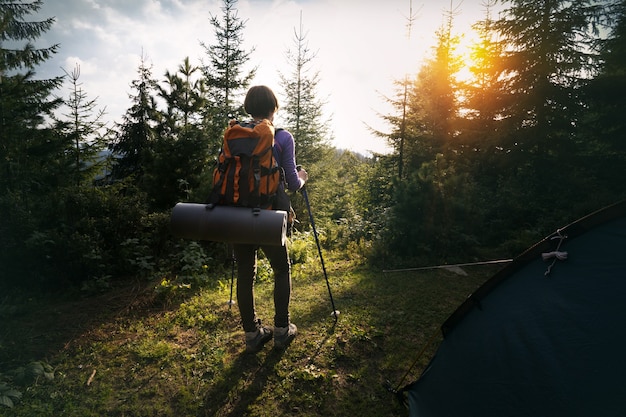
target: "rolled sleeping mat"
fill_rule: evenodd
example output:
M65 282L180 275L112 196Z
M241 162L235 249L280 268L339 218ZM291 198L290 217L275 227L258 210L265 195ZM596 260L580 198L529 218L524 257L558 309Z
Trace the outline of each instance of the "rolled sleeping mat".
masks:
M170 228L173 235L184 239L213 241L242 244L250 244L284 246L286 241L287 221L287 212L280 210L270 210L228 206L214 206L196 203L177 203L173 209L170 220Z

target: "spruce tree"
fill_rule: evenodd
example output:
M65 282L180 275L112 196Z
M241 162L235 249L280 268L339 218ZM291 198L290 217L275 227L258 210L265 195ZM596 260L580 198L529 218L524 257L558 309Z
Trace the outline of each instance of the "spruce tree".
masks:
M456 136L459 108L456 93L457 87L456 74L460 68L460 59L455 53L460 39L453 32L453 11L447 11L446 16L446 21L436 33L436 43L433 49L433 54L421 68L409 90L405 147L405 166L415 171L425 162L430 162L434 160L437 154L444 153L456 146L452 139Z
M493 212L508 213L501 221L502 228L513 229L526 222L528 218L538 218L547 224L558 224L564 216L570 216L578 210L587 211L593 207L581 208L580 191L590 186L586 165L588 161L583 155L584 137L581 122L589 110L584 95L584 87L597 73L599 57L594 46L597 36L597 23L606 3L593 0L510 0L507 7L493 23L493 27L502 44L501 62L503 87L498 111L500 120L497 153L491 161L496 179L492 182L498 186Z
M146 58L143 54L138 69L138 79L132 81L131 86L135 93L129 95L131 106L123 117L123 122L119 124L114 143L110 146L115 156L115 162L112 172L112 176L116 180L132 177L135 184L141 184L145 168L150 162L153 157L153 147L158 134L157 130L160 120L155 98L158 88L157 82L152 78L152 68L146 62Z
M608 37L599 41L599 45L602 62L598 76L591 81L586 91L586 102L590 104L584 119L584 141L581 145L584 150L586 165L590 170L589 176L595 178L597 183L603 186L595 189L605 188L605 192L609 194L613 202L625 196L623 181L626 176L626 123L624 116L626 112L626 104L624 98L626 94L626 0L619 0L612 3L606 10L608 29Z
M472 46L470 54L471 64L469 68L472 77L461 85L462 108L466 122L463 127L462 143L470 153L485 153L488 149L491 153L494 147L499 146L495 132L499 132L498 123L502 118L503 100L505 96L504 86L501 78L503 71L500 59L502 52L502 44L498 39L493 27L492 9L496 4L498 0L487 0L484 4L486 8L484 19L473 25L480 38L478 42Z
M254 49L246 52L243 48L243 32L245 28L246 21L238 17L237 0L223 0L222 13L221 17L211 14L210 22L215 32L216 39L215 44L207 44L201 42L209 62L204 63L202 69L205 80L207 104L205 110L204 119L206 136L212 139L209 153L216 154L221 146L223 130L227 127L229 119L244 116L243 111L239 102L248 87L256 72L256 67L249 71L244 70Z
M461 254L457 245L465 238L457 228L456 219L464 217L464 203L471 188L464 177L457 169L459 155L458 151L459 112L457 76L461 63L456 51L460 39L454 33L455 8L446 11L444 24L436 31L436 42L431 56L425 61L417 75L408 88L405 107L403 84L399 84L397 99L391 103L401 112L401 116L393 115L387 118L394 128L391 138L396 143L402 139L402 160L404 176L393 182L391 207L386 213L382 230L379 250L391 256L402 258L401 262L439 262ZM453 233L457 236L453 242L449 238Z
M502 59L505 86L508 96L503 102L502 117L509 121L508 131L512 133L508 142L501 145L509 151L520 151L543 155L560 153L564 156L572 151L574 143L570 140L575 134L582 111L581 88L595 72L597 57L593 48L594 35L593 30L595 21L602 11L602 5L594 0L512 0L500 19L493 22L494 29L504 43Z
M71 73L64 70L70 83L70 95L66 102L68 109L64 123L67 137L72 141L73 146L69 151L74 155L73 172L76 187L80 185L86 180L92 183L97 175L101 174L103 169L99 153L104 148L107 133L106 124L103 120L105 113L104 109L97 110L97 99L89 99L86 92L82 89L82 85L79 81L80 75L80 66L77 64Z
M43 1L0 0L0 187L3 192L10 190L25 191L35 190L42 192L42 187L56 186L63 178L65 164L59 160L64 158L65 143L46 125L47 120L61 103L60 99L53 97L52 92L63 82L61 77L42 80L36 78L35 68L58 51L59 45L55 45L45 48L36 48L32 42L51 28L54 22L53 17L40 21L27 21L28 16L37 12L41 7ZM10 47L4 46L8 42Z
M51 126L54 111L60 106L62 99L53 97L53 91L62 84L62 78L37 79L35 69L55 54L59 45L42 48L35 47L33 42L52 27L54 18L37 21L29 21L29 16L41 9L42 1L0 0L0 214L0 260L3 276L7 278L0 285L31 283L30 277L40 282L47 271L47 258L35 248L39 243L50 248L55 242L40 230L58 222L55 211L50 209L51 202L57 196L57 190L69 180L70 159L67 152L68 141Z
M402 81L396 81L395 84L399 89L398 100L388 100L392 106L400 111L401 115L399 119L391 115L387 120L395 127L395 132L387 136L388 141L396 151L398 163L398 179L402 179L404 175L404 154L405 142L407 131L407 123L408 97L410 85L410 78L408 73L405 73ZM413 12L413 4L411 0L410 5L409 14L407 18L407 40L409 44L411 40L413 24L417 16Z
M601 132L617 149L626 150L626 144L623 139L626 135L626 121L623 116L626 112L626 105L624 99L626 95L626 0L619 0L606 10L609 18L609 34L608 38L599 42L602 64L599 74L592 82L587 90L588 99L593 105L594 122L592 131Z
M305 33L303 29L301 16L299 29L294 31L294 40L295 50L288 50L286 55L292 70L289 76L279 73L280 83L285 93L286 100L281 107L281 120L284 120L284 125L294 136L296 145L295 149L299 163L310 167L324 157L324 150L328 148L328 137L327 121L323 121L323 102L317 98L317 88L319 81L319 71L312 72L310 67L316 55L309 48Z

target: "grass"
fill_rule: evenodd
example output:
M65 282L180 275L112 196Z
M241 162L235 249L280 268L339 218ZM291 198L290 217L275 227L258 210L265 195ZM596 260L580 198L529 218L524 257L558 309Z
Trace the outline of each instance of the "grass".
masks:
M0 317L8 326L0 332L0 388L3 380L22 394L11 408L0 404L0 416L105 416L257 416L404 416L408 412L383 385L388 379L394 387L413 381L427 364L435 346L431 346L418 360L412 372L405 375L431 336L437 335L439 326L461 301L486 279L495 270L474 267L464 276L441 270L400 273L386 273L369 269L357 261L333 257L325 260L336 307L341 313L335 325L326 284L317 258L293 266L292 319L299 327L299 335L285 351L279 352L267 347L256 355L245 354L237 307L228 305L230 276L222 276L222 284L190 293L178 303L166 304L155 301L154 283L145 288L132 286L80 301L52 302L21 308L6 300L0 307ZM256 287L258 311L268 324L273 316L272 287L270 279L260 279ZM53 379L35 375L26 381L16 381L16 370L33 363L43 363L52 371Z

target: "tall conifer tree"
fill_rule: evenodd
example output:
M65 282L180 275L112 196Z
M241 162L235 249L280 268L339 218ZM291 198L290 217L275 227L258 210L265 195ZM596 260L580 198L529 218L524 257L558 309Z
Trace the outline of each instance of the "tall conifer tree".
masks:
M597 57L592 49L594 22L602 10L600 3L594 0L512 0L501 18L492 23L494 28L504 42L503 66L506 82L505 89L510 93L501 114L509 121L510 140L504 147L510 151L518 150L545 155L559 153L565 156L564 149L567 144L570 153L573 142L570 140L576 131L583 107L579 89L595 72Z
M596 78L590 82L586 96L589 108L585 115L584 155L588 165L593 171L594 177L616 196L624 193L623 180L626 176L626 121L624 117L626 113L626 58L626 0L617 0L607 7L606 12L609 28L609 38L599 41L602 61L600 72Z
M63 180L65 164L61 161L64 157L65 144L53 132L46 128L46 119L61 104L61 100L52 96L52 91L62 83L62 77L44 80L36 79L35 68L56 53L59 46L55 45L45 48L36 48L32 42L50 29L54 22L53 17L42 21L27 21L28 16L37 12L41 7L43 1L0 0L0 187L2 191L11 190L27 191L56 185ZM10 47L4 45L8 42Z
M294 31L294 38L295 50L288 50L286 56L291 67L291 73L287 75L280 73L281 85L285 93L286 100L281 107L281 118L286 122L284 127L288 128L296 139L296 154L299 162L309 167L324 157L324 150L328 145L328 130L323 119L323 102L317 98L317 88L319 81L319 72L310 72L310 66L315 57L315 53L310 50L303 29L301 16L299 29Z
M153 79L151 66L146 62L147 58L142 55L138 71L138 79L132 81L131 86L136 93L130 94L131 106L123 117L123 122L119 125L115 141L112 145L112 151L117 155L113 169L113 178L122 179L133 176L136 183L141 183L145 168L150 162L153 157L153 147L158 133L157 129L160 119L157 109L155 98L158 89L157 82Z
M456 145L452 141L456 133L456 127L458 112L458 104L456 94L457 83L456 75L460 67L460 60L456 54L459 38L453 32L453 22L454 10L449 10L446 14L446 21L436 33L436 43L433 49L433 55L421 68L409 92L408 103L406 136L405 145L405 164L408 168L417 169L425 162L433 161L438 153L443 153Z
M468 68L472 77L463 83L461 93L463 100L462 105L465 121L462 143L469 148L471 152L483 153L487 148L492 152L494 147L499 146L497 142L498 123L502 118L503 99L505 95L504 86L501 78L503 71L500 58L502 54L502 44L494 30L492 11L498 0L487 0L484 4L486 8L484 19L476 23L473 27L481 38L472 48L470 54L472 65Z
M71 84L69 97L66 103L69 111L65 115L66 136L74 142L70 152L74 155L73 172L76 186L80 186L84 180L93 182L95 176L100 174L103 168L98 162L98 153L104 148L106 133L106 124L103 120L105 113L104 108L96 111L97 99L88 99L87 94L79 81L80 75L80 66L77 64L72 72L65 72Z
M244 115L241 106L238 102L249 86L256 72L256 68L246 71L246 66L254 49L246 52L243 48L243 33L246 22L238 17L237 0L223 0L222 17L210 14L210 22L214 29L216 39L214 44L200 43L206 53L208 60L203 66L207 97L207 105L204 120L207 137L213 138L214 143L210 144L210 153L216 154L220 147L222 134L227 125L230 118L235 118Z
M50 247L50 242L40 230L42 225L56 224L50 205L60 187L70 180L71 159L68 155L69 142L50 125L54 111L61 105L62 100L53 96L53 91L62 84L62 78L38 79L35 72L36 68L56 53L59 45L42 48L35 47L34 42L53 26L54 18L37 21L29 20L29 16L39 11L43 1L9 0L0 0L0 213L0 263L4 279L0 285L28 282L30 277L36 277L40 282L47 259L40 253L33 253L32 244L38 237Z
M624 99L626 95L626 0L619 0L606 10L610 19L610 32L608 38L600 43L601 56L603 64L599 74L591 84L589 91L589 97L594 106L596 123L592 126L594 131L600 132L619 149L626 150L626 143L623 139L626 135L626 121L623 116L626 112L626 103Z

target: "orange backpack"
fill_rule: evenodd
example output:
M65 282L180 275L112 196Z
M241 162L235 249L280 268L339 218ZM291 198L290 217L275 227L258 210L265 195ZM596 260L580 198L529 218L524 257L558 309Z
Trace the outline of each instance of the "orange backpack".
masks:
M269 120L263 120L257 124L236 122L227 129L224 135L223 145L218 160L218 165L213 174L213 182L214 186L209 199L209 203L220 205L230 205L257 208L271 209L281 178L280 171L273 153L275 129Z

